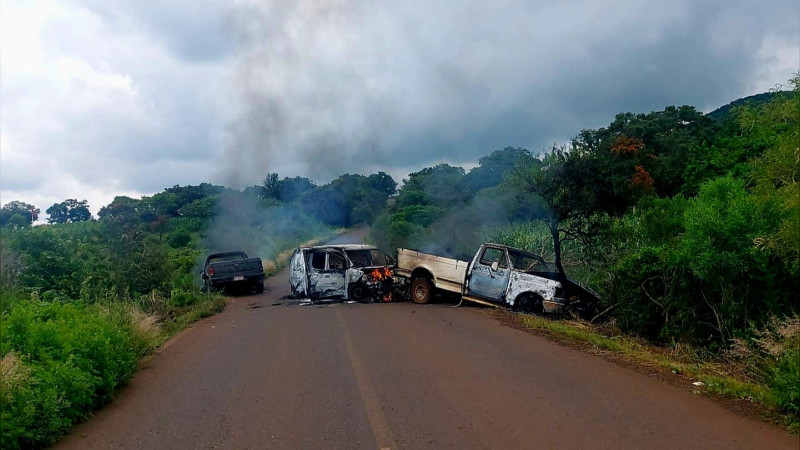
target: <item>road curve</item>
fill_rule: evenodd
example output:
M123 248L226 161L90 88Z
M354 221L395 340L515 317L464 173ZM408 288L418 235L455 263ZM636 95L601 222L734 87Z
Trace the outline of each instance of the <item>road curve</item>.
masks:
M74 429L56 448L102 449L115 448L300 448L304 449L405 448L632 448L799 449L800 439L774 426L739 416L691 393L601 359L498 324L484 309L404 303L301 306L281 298L289 292L286 271L269 280L265 294L235 298L223 313L207 319L172 339L119 393L114 402ZM337 242L360 242L364 231L341 236Z

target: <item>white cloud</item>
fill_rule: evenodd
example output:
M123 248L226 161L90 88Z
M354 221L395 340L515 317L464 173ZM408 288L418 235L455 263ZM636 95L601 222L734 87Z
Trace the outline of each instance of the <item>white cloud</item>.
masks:
M41 209L66 198L87 198L95 211L120 193L134 194L153 193L177 183L198 183L209 180L214 162L217 158L229 108L227 88L229 67L223 61L185 60L131 10L119 10L110 15L82 2L32 1L3 1L0 21L2 120L0 124L0 189L4 199L50 202Z

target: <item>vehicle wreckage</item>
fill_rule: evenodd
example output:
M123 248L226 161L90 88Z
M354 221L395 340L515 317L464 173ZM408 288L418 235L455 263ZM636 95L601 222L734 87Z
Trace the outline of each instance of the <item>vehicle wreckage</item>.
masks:
M507 307L529 313L552 314L574 313L585 318L596 314L599 297L594 291L559 273L539 256L516 248L497 244L485 243L479 248L470 262L403 248L397 249L397 261L376 247L367 245L328 245L295 249L290 264L290 281L293 296L312 300L333 299L360 301L391 301L395 292L417 303L428 303L438 294L449 294L463 300L495 307Z
M504 306L530 313L544 313L559 314L572 312L585 318L596 314L599 297L594 291L561 274L539 256L516 248L497 244L485 243L479 248L470 262L402 248L399 249L395 271L396 277L407 280L409 297L416 303L429 303L437 292L458 295L460 299L491 306Z
M376 247L367 245L345 244L347 245L327 245L295 249L290 261L290 283L293 296L308 298L313 301L324 299L337 299L363 302L374 301L391 301L395 282L393 274L395 259Z

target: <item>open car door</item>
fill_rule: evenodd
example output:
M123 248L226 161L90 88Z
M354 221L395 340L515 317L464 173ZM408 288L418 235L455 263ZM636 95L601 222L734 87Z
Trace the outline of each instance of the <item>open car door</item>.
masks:
M347 292L346 272L347 270L347 261L346 257L342 251L333 249L315 249L308 252L305 259L306 263L308 278L308 285L307 294L313 299L326 298L345 297Z
M309 296L308 289L308 277L306 265L305 250L301 249L296 249L293 254L290 261L290 283L293 295L298 296Z

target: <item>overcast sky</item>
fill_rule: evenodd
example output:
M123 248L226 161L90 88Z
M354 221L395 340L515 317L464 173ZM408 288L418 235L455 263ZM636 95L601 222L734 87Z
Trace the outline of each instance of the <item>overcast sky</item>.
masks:
M196 184L206 181L236 186L258 183L268 172L309 177L321 183L342 173L390 172L399 181L406 173L440 162L471 166L481 156L506 146L521 146L537 152L553 143L565 141L582 129L607 125L619 111L645 112L687 103L707 112L739 97L762 92L787 81L800 66L800 5L797 0L728 1L436 1L386 1L74 0L3 0L0 4L0 201L23 200L44 209L67 198L88 199L94 213L116 195L147 196L175 184Z

